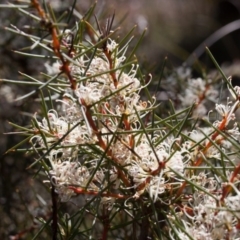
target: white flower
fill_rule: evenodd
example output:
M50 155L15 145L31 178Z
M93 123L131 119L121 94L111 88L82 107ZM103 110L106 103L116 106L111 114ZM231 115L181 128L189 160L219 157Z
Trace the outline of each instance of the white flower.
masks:
M90 174L87 168L83 166L80 166L78 162L71 162L68 160L64 160L66 161L62 161L52 162L52 170L49 172L52 177L51 180L52 183L55 187L55 189L58 194L62 202L68 201L71 197L75 195L74 191L68 188L68 186L75 185L83 187L88 183L88 180L90 176ZM90 184L89 188L95 188L94 184Z
M181 152L182 151L176 151L170 158L166 163L166 167L165 171L167 176L169 177L171 176L175 176L175 173L170 170L172 169L177 172L178 172L178 174L182 175L184 170L183 156Z
M49 158L54 155L58 153L62 153L62 157L68 158L69 156L75 157L75 153L77 153L77 148L73 146L80 144L93 143L97 141L96 137L94 135L90 135L87 126L83 123L82 125L80 124L76 127L77 122L68 122L68 120L62 117L58 117L57 111L51 109L48 113L48 119L44 118L40 122L36 119L42 135L39 132L39 134L31 138L31 142L35 142L35 144L40 144L41 147L46 148L51 147L55 143L61 139L56 149L52 149L49 155ZM42 136L44 135L44 140ZM45 145L46 142L48 146ZM73 127L75 127L73 131Z
M232 79L230 78L228 78L229 84L227 84L228 89L234 100L239 100L240 98L240 87L238 86L233 87L232 84ZM231 87L229 86L230 84L231 86Z
M108 39L107 45L107 49L111 52L113 52L116 48L117 50L118 45L114 40L110 39Z
M235 195L237 196L229 196L224 199L225 202L227 207L228 207L228 209L232 211L233 215L237 217L239 220L240 216L240 194Z
M51 66L49 63L50 62L46 62L44 65L46 69L48 74L51 75L55 75L61 72L60 71L61 64L57 61L58 62L54 62Z
M224 123L224 127L226 127L231 120L235 120L235 115L234 111L235 113L237 106L238 108L239 100L237 100L232 107L231 104L230 106L231 102L228 102L227 105L220 104L216 104L216 107L215 108L220 115L222 116ZM220 123L216 125L218 125L218 126L222 123Z
M186 79L190 78L191 74L191 68L185 66L181 66L176 69L177 77L178 77L182 79Z
M102 93L102 89L100 89L104 86L97 84L99 83L91 83L91 84L84 86L82 83L75 91L75 92L77 96L80 100L79 101L80 103L82 98L83 99L87 106L97 102L103 97Z
M203 117L206 115L207 111L206 103L209 101L215 102L217 98L218 94L218 93L209 82L207 82L200 78L196 78L198 79L189 79L188 82L185 92L183 96L179 96L180 101L181 99L182 105L183 107L187 107L194 103L196 104L195 109L194 107L193 117Z

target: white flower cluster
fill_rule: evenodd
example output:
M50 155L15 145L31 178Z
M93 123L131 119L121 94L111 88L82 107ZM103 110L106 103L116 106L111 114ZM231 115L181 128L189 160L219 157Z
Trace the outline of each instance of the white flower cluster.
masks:
M184 229L180 229L176 228L175 230L180 238L184 240L199 239L217 240L220 239L233 239L235 240L240 239L240 233L238 225L239 218L240 202L240 197L239 192L234 196L229 196L225 198L223 202L220 201L220 197L219 193L209 193L209 195L200 192L196 192L191 200L189 200L189 206L191 206L191 212L189 207L184 207L183 210L184 216L181 216L181 220L184 227ZM170 232L171 239L175 239Z
M214 166L219 167L223 164L224 167L233 167L234 171L228 171L223 175L218 177L207 170L199 171L194 174L191 172L184 175L197 187L195 192L191 195L185 195L189 197L183 205L181 210L174 216L168 216L172 223L172 227L169 232L170 238L175 239L176 235L181 239L187 240L196 239L206 239L210 240L227 239L240 239L239 222L240 217L239 213L240 209L239 176L238 172L239 166L238 154L234 151L238 151L234 145L238 143L240 134L237 122L235 113L239 107L239 87L230 88L230 92L235 100L233 103L228 100L227 105L221 104L216 104L215 109L220 118L214 122L211 127L205 128L201 128L192 131L189 135L193 142L189 141L186 145L189 150L194 144L198 143L190 154L190 158L196 160L191 166L209 166L203 162L213 159L217 161ZM181 223L179 226L179 220L181 218Z
M67 90L62 100L58 100L61 104L61 114L54 110L49 111L47 117L40 121L35 117L38 133L31 140L35 146L40 146L51 164L51 169L49 173L52 183L62 201L68 201L74 195L80 193L102 196L100 202L109 208L113 205L116 198L132 198L137 199L143 196L148 196L154 202L158 201L167 205L177 197L185 194L189 196L187 204L182 204L178 214L181 218L184 231L175 224L175 217L169 217L175 230L168 231L173 240L176 234L182 239L219 239L223 238L237 239L239 235L237 228L238 215L235 211L239 210L239 194L224 194L224 189L220 183L225 181L213 178L214 174L210 171L188 170L192 167L209 167L209 163L213 158L218 167L222 161L226 167L233 166L237 163L234 145L238 140L240 135L236 120L235 113L239 106L239 89L229 88L235 100L235 102L228 101L226 105L216 103L215 108L218 118L211 127L194 129L175 135L174 130L170 133L166 130L155 129L151 131L151 125L144 121L155 106L154 98L148 102L142 101L139 93L142 87L139 81L136 77L138 66L132 65L128 73L124 72L121 67L125 59L114 40L109 40L105 50L97 53L95 57L89 58L84 55L78 61L78 66L72 65L71 70L78 83L77 88L73 90ZM196 103L193 116L206 116L208 110L204 104L207 100L216 101L217 93L210 84L200 79L189 79L185 95L180 97L183 106L187 107L191 103ZM49 74L55 72L48 66ZM189 187L189 180L195 187ZM170 192L176 192L171 198ZM232 137L227 140L226 135ZM123 191L128 194L122 195Z
M231 79L225 79L231 98L221 94L214 88L214 81L210 79L192 78L190 68L183 66L171 72L170 76L161 82L161 95L158 100L167 100L171 95L170 110L166 104L159 109L155 99L146 87L152 79L150 74L145 83L138 65L131 61L132 55L125 57L130 40L123 46L131 31L119 44L110 38L114 16L106 22L105 28L101 29L96 16L97 31L86 21L93 14L95 4L91 8L75 27L76 36L69 30L59 31L60 25L52 22L37 0L31 0L31 6L40 14L37 18L30 14L35 20L39 19L52 40L33 36L23 32L14 27L13 31L29 38L33 43L30 49L41 46L55 55L53 59L59 59L54 63L45 62L48 81L44 82L31 78L41 94L44 118L39 118L36 113L32 120L32 127L19 127L20 133L26 135L26 140L16 145L15 149L28 139L32 145L31 152L35 152L39 157L33 164L40 163L45 172L52 189L52 238L85 237L91 239L111 239L132 237L136 239L227 240L240 240L240 135L237 111L240 107L240 87L232 85ZM85 197L95 196L82 208L71 215L62 217L61 209L58 208L58 201L67 202L80 193ZM51 102L61 95L54 109L48 109L47 99ZM45 99L41 91L46 89L57 94ZM43 230L48 224L49 215L41 219ZM38 91L33 91L19 99L30 96ZM29 84L29 81L15 81L21 84ZM144 97L139 94L143 88L146 93ZM24 232L33 231L34 226ZM222 104L222 98L227 100ZM14 80L1 80L11 82Z
M193 117L197 118L198 117L200 118L206 116L206 115L208 111L207 105L208 101L216 103L218 95L218 91L215 90L211 83L212 82L207 82L200 78L194 79L190 78L188 79L187 80L187 85L185 91L183 95L179 95L179 99L181 100L182 107L185 108L194 103L196 104L193 114Z
M68 201L75 193L69 186L87 187L89 191L100 192L109 180L113 192L118 193L120 189L115 189L121 181L122 187L134 189L136 198L146 192L156 201L163 192L172 185L181 182L177 177L174 171L181 175L184 170L184 161L187 161L188 150L174 145L177 140L167 135L165 141L160 140L167 134L162 131L155 132L153 137L149 134L136 133L141 129L141 121L149 112L148 108L153 107L154 103L141 101L139 93L142 87L139 80L135 77L138 67L133 65L128 73L121 71L121 65L126 56L118 56L118 46L113 40L109 40L107 47L111 60L105 56L104 52L98 54L92 59L88 59L86 55L78 61L82 67L71 65L72 74L79 79L78 87L70 93L69 89L63 99L59 100L62 104L62 113L52 110L48 111L48 116L40 121L35 117L38 127L42 133L33 137L31 141L46 149L52 148L47 157L51 164L51 179L62 201ZM50 74L56 71L54 63L52 70L48 64L47 68ZM98 149L98 155L92 148ZM176 179L169 183L169 179ZM110 177L105 176L111 172Z

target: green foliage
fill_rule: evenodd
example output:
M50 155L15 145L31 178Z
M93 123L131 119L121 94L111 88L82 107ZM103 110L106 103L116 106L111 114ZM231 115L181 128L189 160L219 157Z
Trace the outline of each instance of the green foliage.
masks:
M74 4L68 16L56 16L49 5L42 6L37 0L32 0L29 5L11 5L34 20L42 32L39 36L33 27L31 34L13 26L5 28L10 31L25 37L31 41L31 45L17 52L27 57L42 59L47 72L36 77L21 73L24 81L2 79L3 82L32 86L34 90L16 99L20 102L36 94L39 98L40 106L37 113L33 114L29 125L21 126L12 123L26 139L7 151L23 151L35 157L28 168L34 169L36 178L41 176L48 191L48 213L41 217L36 217L34 224L28 231L34 231L34 239L47 235L53 239L218 239L237 239L239 235L239 192L238 188L239 170L239 131L235 113L239 109L240 87L233 87L230 80L224 74L209 51L209 55L222 75L232 99L227 98L226 104L219 104L218 78L214 79L191 78L191 69L181 67L166 75L166 60L163 64L159 80L156 84L150 75L144 76L135 57L136 49L141 50L141 41L145 32L140 37L136 44L128 54L128 48L132 38L133 29L122 38L115 41L117 29L112 31L114 16L106 20L106 24L103 28L94 14L95 3L89 10L70 30L68 23L73 18ZM161 84L170 91L168 105L161 109L162 100L157 91ZM37 48L43 49L43 54L30 53ZM157 87L154 92L147 89L151 83ZM25 142L29 142L29 147L20 149ZM208 112L215 107L214 114Z

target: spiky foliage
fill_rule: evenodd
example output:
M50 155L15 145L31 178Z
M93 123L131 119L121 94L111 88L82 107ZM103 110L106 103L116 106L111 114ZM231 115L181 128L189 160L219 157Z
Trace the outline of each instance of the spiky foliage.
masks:
M176 84L185 84L182 90L171 104L167 111L158 113L159 105L154 94L150 93L147 88L151 81L151 75L144 78L134 55L142 36L130 54L128 50L132 31L119 41L114 40L113 17L108 19L103 28L96 17L93 17L94 5L76 24L72 29L58 23L50 7L46 11L37 0L32 0L29 5L35 13L29 14L25 8L18 6L19 10L33 18L47 34L43 37L27 33L13 26L6 29L23 36L33 42L28 49L43 48L46 55L27 54L33 57L43 57L53 60L43 62L47 72L39 79L25 75L28 81L14 81L3 79L5 83L31 84L37 88L16 100L25 99L34 94L39 94L42 110L32 116L31 124L27 126L17 126L26 137L23 142L30 142L30 147L25 151L36 154L30 167L41 166L37 174L44 174L45 183L51 196L52 208L50 216L46 216L37 222L35 239L45 230L52 227L51 239L221 239L236 239L240 237L239 222L240 197L238 183L240 166L238 160L239 148L238 143L239 131L235 113L239 107L240 87L234 87L221 71L232 97L223 104L216 101L219 97L213 81L209 79L192 79L190 69L180 68L165 80L166 86L176 88ZM215 115L208 111L211 103L215 104ZM66 202L72 204L71 211L62 207ZM21 150L21 143L9 150Z

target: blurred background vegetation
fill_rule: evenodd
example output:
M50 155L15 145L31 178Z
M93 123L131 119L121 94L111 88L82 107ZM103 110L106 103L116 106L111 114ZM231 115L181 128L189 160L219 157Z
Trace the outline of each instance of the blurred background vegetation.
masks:
M106 19L115 12L114 28L121 27L117 34L121 39L136 23L135 40L139 37L144 29L148 28L140 48L136 53L144 73L151 73L157 80L164 57L168 57L168 67L173 68L179 66L185 61L194 50L198 46L213 33L227 24L240 19L240 0L203 0L199 1L191 0L153 0L149 1L141 0L99 0L95 12L102 26ZM5 154L6 151L21 140L20 135L6 135L2 133L14 132L14 128L8 123L10 121L24 126L30 119L28 113L32 114L38 110L38 104L35 100L36 95L26 101L12 102L15 98L29 91L28 87L0 83L0 154L1 158L0 167L0 239L8 239L10 235L23 234L21 239L31 239L34 232L34 217L41 218L51 213L51 201L50 196L42 183L41 177L34 178L34 170L25 169L33 162L32 156L28 156L18 153ZM12 50L18 50L29 44L26 39L5 30L2 28L12 24L25 31L31 31L31 29L27 30L27 26L31 25L38 27L37 23L13 9L0 8L0 78L21 79L19 71L35 77L44 69L43 60L30 58L17 54ZM240 66L239 62L240 54L240 29L229 34L212 45L210 49L220 65L228 66L235 75L234 80L236 85L239 81L238 74ZM95 1L83 1L77 0L75 16L70 20L69 27L71 28L80 14L84 14ZM59 15L70 10L73 1L55 0L48 0L52 7ZM200 59L206 69L211 70L213 64L204 53ZM0 0L0 5L8 2ZM96 20L90 19L94 25ZM43 233L41 240L45 237Z

